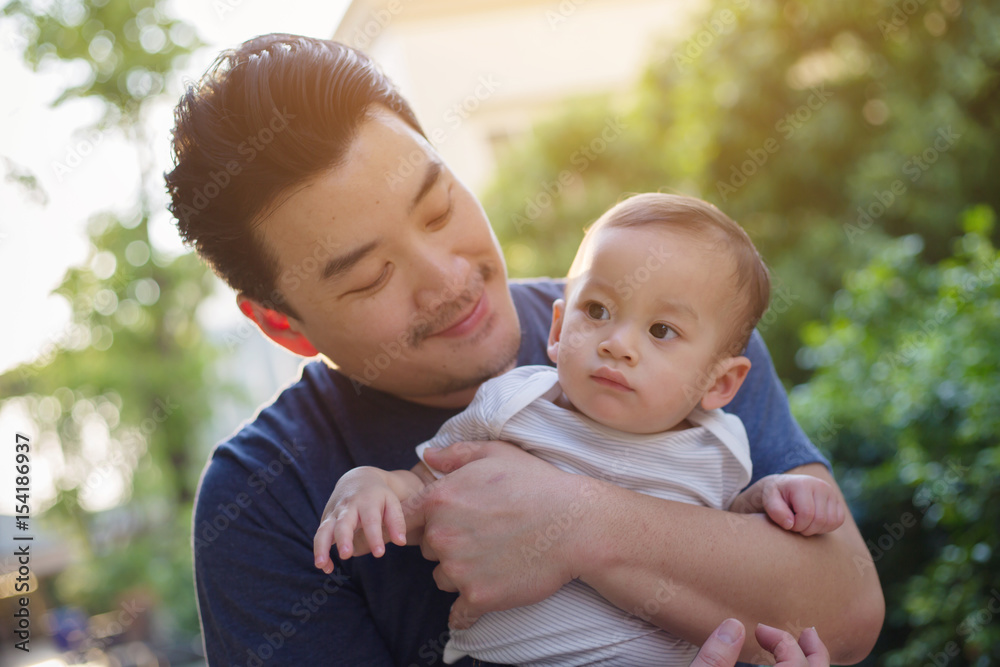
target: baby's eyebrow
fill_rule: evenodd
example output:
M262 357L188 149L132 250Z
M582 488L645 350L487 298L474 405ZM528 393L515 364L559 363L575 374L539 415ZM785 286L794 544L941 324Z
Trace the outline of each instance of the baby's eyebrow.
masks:
M699 319L697 312L688 304L684 302L680 302L666 299L658 299L657 305L665 310L675 312L685 316L692 320L697 322Z

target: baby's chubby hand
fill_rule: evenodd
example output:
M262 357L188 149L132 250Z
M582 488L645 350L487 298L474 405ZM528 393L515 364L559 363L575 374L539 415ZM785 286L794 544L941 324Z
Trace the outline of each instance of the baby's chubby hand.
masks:
M808 536L831 532L844 523L846 512L844 504L836 490L825 481L809 475L779 474L764 477L741 493L733 510L745 512L764 511L772 521L782 528Z
M390 541L400 546L406 545L406 526L401 505L396 493L391 489L378 469L361 466L346 473L338 482L324 510L320 525L314 537L314 565L328 574L334 570L329 554L333 544L337 544L339 557L345 560L356 554L365 541L374 557L381 557L385 552L383 528ZM360 528L363 533L356 538L355 533ZM359 544L355 549L355 538Z

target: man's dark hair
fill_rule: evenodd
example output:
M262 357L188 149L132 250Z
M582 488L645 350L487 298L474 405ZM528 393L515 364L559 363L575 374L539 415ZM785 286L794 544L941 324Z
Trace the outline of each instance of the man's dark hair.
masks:
M176 108L172 147L175 168L164 176L171 199L169 208L176 218L181 236L234 290L266 306L296 316L276 287L278 262L254 231L270 206L288 189L341 163L359 128L378 104L389 109L423 135L412 109L379 67L364 53L336 42L286 34L269 34L246 41L238 49L222 52L200 81L189 86Z

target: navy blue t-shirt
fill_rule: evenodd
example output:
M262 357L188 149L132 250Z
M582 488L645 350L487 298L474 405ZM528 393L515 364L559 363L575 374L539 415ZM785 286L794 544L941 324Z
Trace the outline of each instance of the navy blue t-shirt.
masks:
M386 469L410 469L417 461L414 446L433 436L442 424L460 410L422 406L358 385L320 361L304 365L301 377L232 437L216 448L201 479L194 516L195 577L203 632L209 665L257 665L412 667L442 664L442 649L447 640L447 616L457 594L438 591L431 574L436 563L424 560L418 546L389 546L383 558L359 557L341 563L334 552L335 572L328 576L313 566L312 541L324 507L339 477L353 467L368 465ZM759 334L755 333L747 350L753 368L728 410L741 417L749 435L754 479L813 462L827 463L790 416L787 400ZM545 350L553 300L562 296L562 282L542 280L510 283L523 334L517 364L550 364ZM469 657L457 664L472 665Z

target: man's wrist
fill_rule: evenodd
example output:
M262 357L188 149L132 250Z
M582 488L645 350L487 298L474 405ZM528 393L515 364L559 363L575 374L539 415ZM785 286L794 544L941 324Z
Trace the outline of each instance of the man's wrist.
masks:
M586 581L613 566L620 551L614 548L615 534L613 529L614 509L617 505L613 494L616 487L596 479L581 475L571 475L574 483L573 499L567 506L574 530L568 542L565 555L572 577Z

